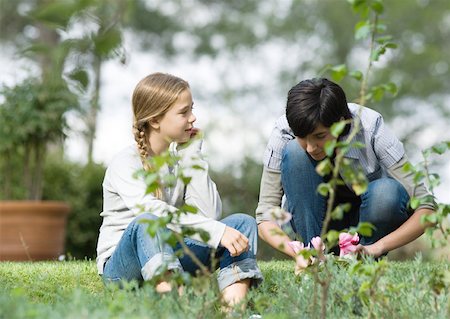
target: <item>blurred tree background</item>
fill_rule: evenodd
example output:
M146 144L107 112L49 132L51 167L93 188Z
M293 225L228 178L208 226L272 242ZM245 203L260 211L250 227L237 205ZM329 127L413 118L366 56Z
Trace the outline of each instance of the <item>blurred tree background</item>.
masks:
M200 104L212 105L205 127L209 144L212 173L223 199L225 213L245 212L253 215L258 199L262 153L274 120L282 114L288 89L301 79L321 75L326 65L346 64L353 69L365 69L367 48L354 40L353 31L357 18L345 0L282 0L278 1L158 0L0 0L0 36L2 61L21 62L29 73L17 72L7 85L15 84L32 75L55 77L55 70L78 97L79 107L66 113L82 123L78 128L68 126L59 141L47 145L48 159L45 163L42 198L66 200L74 207L69 221L67 253L77 258L94 258L99 225L102 197L101 185L105 166L94 161L95 142L98 132L98 115L112 108L104 97L108 94L106 82L111 81L110 65L122 65L122 70L139 57L151 60L160 70L183 76L189 81ZM447 136L444 129L450 118L449 46L450 30L450 7L447 0L385 1L385 13L382 17L399 48L381 59L371 76L371 83L394 81L399 88L398 95L368 106L382 113L402 140L415 152ZM66 158L63 139L74 130L83 136L86 152L81 163ZM346 76L341 82L351 101L358 95L358 82ZM276 255L264 245L259 254L262 259L269 259ZM21 172L17 169L13 180L19 180ZM5 160L0 158L0 168L5 169ZM0 175L0 182L4 184L6 175ZM224 162L225 152L231 159ZM65 48L64 54L54 48ZM184 75L177 71L185 67Z

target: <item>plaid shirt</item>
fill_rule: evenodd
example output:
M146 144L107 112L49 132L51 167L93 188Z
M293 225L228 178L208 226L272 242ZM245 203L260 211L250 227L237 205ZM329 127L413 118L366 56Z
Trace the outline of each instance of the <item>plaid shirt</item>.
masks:
M399 161L405 154L402 143L398 140L389 128L385 125L381 114L369 108L362 107L360 118L361 121L360 130L354 138L352 142L360 142L364 144L365 148L350 148L345 157L353 160L351 165L356 169L362 169L369 181L375 180L383 176L385 171ZM273 170L280 171L282 153L286 144L295 137L289 126L285 114L278 119L272 132L264 154L264 158L263 162L265 166ZM348 105L354 119L357 118L360 106L350 102Z

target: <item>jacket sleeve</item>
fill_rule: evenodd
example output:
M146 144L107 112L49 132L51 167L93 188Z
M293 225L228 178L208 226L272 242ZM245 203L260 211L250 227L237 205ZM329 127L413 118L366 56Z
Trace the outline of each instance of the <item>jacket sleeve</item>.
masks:
M256 209L256 220L258 224L264 221L270 221L274 220L272 213L273 209L280 207L283 195L284 194L281 183L281 171L271 169L264 166L261 180L260 189L260 193L258 205Z

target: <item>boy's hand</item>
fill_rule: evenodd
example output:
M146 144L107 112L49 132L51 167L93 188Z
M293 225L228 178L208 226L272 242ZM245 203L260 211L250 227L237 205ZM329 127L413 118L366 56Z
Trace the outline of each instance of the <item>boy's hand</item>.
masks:
M238 256L249 249L249 242L248 238L238 231L233 228L226 226L225 231L220 242L221 245L227 249L232 257Z
M356 249L355 253L363 255L367 255L372 256L376 258L381 256L383 253L382 249L376 243L373 244L365 246L360 244L359 243Z

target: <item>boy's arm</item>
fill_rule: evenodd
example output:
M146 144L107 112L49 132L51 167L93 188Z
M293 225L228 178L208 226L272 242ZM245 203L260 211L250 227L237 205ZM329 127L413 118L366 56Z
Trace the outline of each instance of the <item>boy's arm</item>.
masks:
M284 232L277 223L272 213L275 209L280 207L283 194L283 190L281 184L281 172L276 170L271 169L264 166L261 181L259 202L256 211L256 218L258 225L258 232L260 237L271 246L292 257L295 257L295 253L287 244L291 239Z
M434 212L433 210L426 208L418 208L410 218L397 229L379 240L373 244L365 246L362 245L358 245L357 252L379 257L383 254L407 244L416 239L423 234L426 227L430 226L430 224L425 225L421 223L421 215L430 214Z
M397 229L379 240L373 244L365 246L359 245L358 251L364 253L377 257L392 250L407 244L416 239L423 234L425 228L431 226L431 224L421 224L421 217L424 215L433 213L436 206L435 205L433 197L427 190L424 184L422 183L415 185L413 180L415 175L411 172L405 172L402 167L409 161L405 154L399 161L388 169L388 174L402 184L410 197L423 198L428 198L425 202L420 204L411 217Z
M258 232L260 237L267 243L274 248L291 257L296 259L296 255L293 250L288 244L291 240L287 234L285 234L278 224L272 221L262 221L258 226Z

